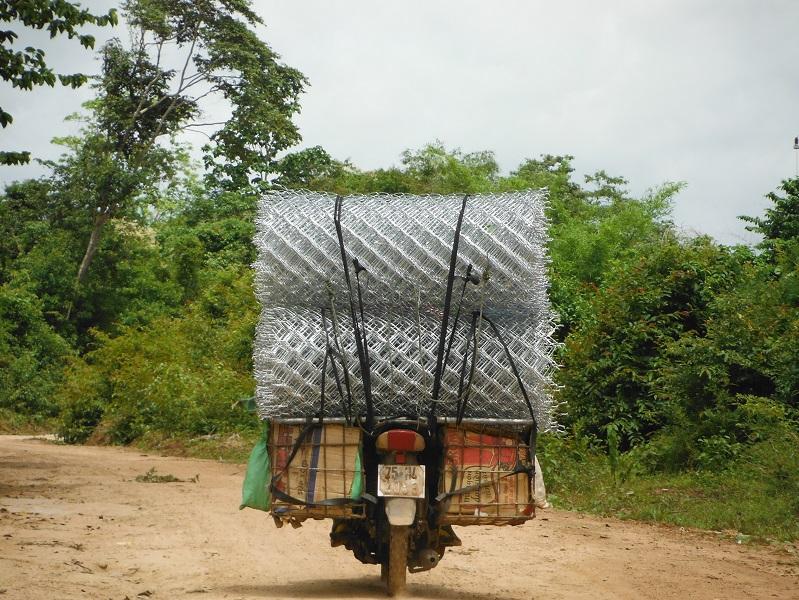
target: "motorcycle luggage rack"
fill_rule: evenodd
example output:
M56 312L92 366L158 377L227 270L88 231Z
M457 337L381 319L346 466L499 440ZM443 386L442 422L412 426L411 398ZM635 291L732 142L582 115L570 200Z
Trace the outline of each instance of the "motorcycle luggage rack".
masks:
M306 419L301 424L282 419L271 421L268 449L273 476L271 514L277 518L297 522L310 518L363 519L366 513L362 496L365 484L365 476L362 460L362 432L360 428L343 424L326 422L309 425Z
M477 418L463 418L461 422L463 426L490 426L518 430L531 426L534 422L530 419ZM293 425L302 425L308 422L307 417L298 417L296 418L280 418L278 422ZM440 424L448 424L456 422L456 417L452 416L438 415L435 420ZM345 417L324 417L324 423L336 423L341 424L346 422ZM375 422L380 422L393 419L392 417L375 416ZM419 417L419 421L423 423L427 422L426 418Z
M510 425L507 421L477 422L464 421L460 426L449 424L442 428L444 451L439 482L439 523L443 525L513 525L520 524L535 517L533 461L528 444L520 434L517 423Z

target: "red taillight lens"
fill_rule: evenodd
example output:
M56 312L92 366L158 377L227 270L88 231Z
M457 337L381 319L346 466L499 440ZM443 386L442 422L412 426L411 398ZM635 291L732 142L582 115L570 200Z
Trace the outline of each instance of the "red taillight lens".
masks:
M394 430L388 432L387 439L387 446L390 451L413 451L415 446L417 434L415 432L407 430Z
M397 429L385 432L379 435L376 442L378 450L398 452L418 452L423 450L425 446L424 438L419 434L411 430Z

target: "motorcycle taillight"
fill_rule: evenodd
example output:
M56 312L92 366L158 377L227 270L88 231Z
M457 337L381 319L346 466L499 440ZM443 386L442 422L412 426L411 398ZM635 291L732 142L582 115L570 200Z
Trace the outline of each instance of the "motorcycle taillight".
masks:
M413 430L397 429L384 432L377 437L376 446L378 450L397 452L418 452L423 450L425 446L424 438Z

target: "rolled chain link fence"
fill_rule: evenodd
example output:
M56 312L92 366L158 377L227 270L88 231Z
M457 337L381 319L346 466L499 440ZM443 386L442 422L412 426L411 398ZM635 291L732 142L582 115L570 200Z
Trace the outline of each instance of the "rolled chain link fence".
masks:
M531 415L518 381L522 379L540 430L557 429L552 388L555 319L548 298L546 192L535 190L522 192L469 196L462 224L447 338L450 349L444 368L436 414L455 416L460 399L467 398L463 414L466 418L529 419ZM335 195L304 191L279 191L266 194L260 202L256 225L255 290L263 310L256 331L254 358L257 404L262 418L306 417L320 414L337 417L364 413L364 392L340 248L334 223ZM344 196L341 211L341 225L358 317L361 307L369 352L374 415L426 415L429 411L454 230L464 196L386 194ZM363 268L356 281L353 259ZM357 284L361 284L362 306L357 301ZM482 312L496 327L479 318ZM321 398L324 366L324 405ZM511 366L511 358L519 374L518 379ZM472 280L463 286L468 271Z

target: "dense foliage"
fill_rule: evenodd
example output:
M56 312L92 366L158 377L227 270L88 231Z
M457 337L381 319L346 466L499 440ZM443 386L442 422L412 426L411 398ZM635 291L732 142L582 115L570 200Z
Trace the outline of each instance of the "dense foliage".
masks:
M0 419L57 420L60 435L68 442L129 443L152 434L195 436L254 429L257 424L245 401L252 393L251 361L253 332L259 310L251 288L253 218L256 193L273 185L350 192L460 193L545 188L549 190L551 298L561 319L558 384L567 435L543 440L542 457L553 490L565 505L625 515L794 537L799 533L784 523L799 514L799 473L795 455L799 420L799 180L783 181L765 215L745 219L764 239L758 247L724 246L709 239L682 236L670 222L670 205L681 184L667 183L641 197L630 196L624 180L601 171L578 182L568 156L542 155L503 175L491 151L466 153L435 143L403 153L399 166L368 171L334 159L320 146L284 154L299 138L292 121L304 77L283 64L251 30L259 21L245 1L186 3L175 0L142 0L125 4L125 15L140 37L128 48L115 41L102 49L102 71L80 135L61 141L66 153L39 179L8 184L0 198ZM175 43L205 86L231 101L232 113L207 145L202 172L171 137L201 117L197 98L181 87L184 76L162 64L152 49ZM690 496L698 488L719 510L714 514L652 491L670 486ZM635 505L630 494L647 498Z
M81 73L57 74L47 64L44 50L27 45L19 39L26 29L43 30L52 38L63 34L70 39L76 38L83 48L92 49L96 41L93 36L82 32L82 26L92 24L100 26L117 24L117 15L114 9L103 15L97 15L75 3L64 0L0 0L0 22L11 24L17 30L0 30L0 77L14 88L31 91L36 86L54 86L57 80L63 85L76 88L86 83L88 77ZM30 161L30 152L24 151L0 151L0 165L24 164ZM0 126L5 128L13 122L13 116L0 108Z

